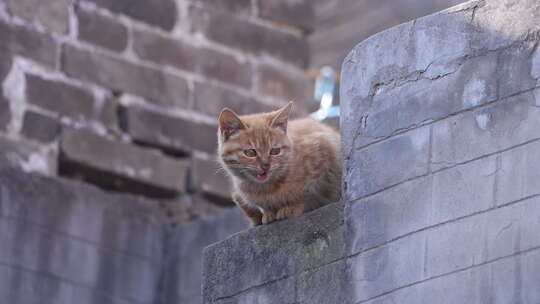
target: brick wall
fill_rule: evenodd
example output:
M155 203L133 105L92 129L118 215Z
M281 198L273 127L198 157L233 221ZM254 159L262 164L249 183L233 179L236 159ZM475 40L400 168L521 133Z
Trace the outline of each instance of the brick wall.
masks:
M297 100L297 113L305 113L315 103L311 101L312 85L305 72L309 58L306 36L312 28L313 13L309 4L303 2L234 0L224 4L218 1L201 0L117 1L87 0L5 0L0 2L0 144L2 166L14 166L52 176L61 176L93 183L105 189L140 194L153 198L198 200L202 204L230 204L226 180L218 174L214 156L216 145L216 117L224 106L243 114L273 109L289 100Z
M539 101L540 95L540 2L533 0L474 0L434 15L414 20L371 37L356 46L343 62L341 96L342 104L342 148L344 159L344 208L332 205L301 217L241 233L205 249L204 287L204 303L294 303L343 304L376 303L538 303L540 299L538 284L540 269L540 115Z

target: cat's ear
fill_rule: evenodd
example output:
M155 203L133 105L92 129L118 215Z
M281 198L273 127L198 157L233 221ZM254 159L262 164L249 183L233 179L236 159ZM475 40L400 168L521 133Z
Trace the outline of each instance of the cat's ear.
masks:
M276 113L270 125L272 127L274 127L280 129L284 132L286 133L289 114L292 108L293 103L292 101L287 104L287 105L276 111Z
M222 111L219 117L219 125L220 131L223 136L224 140L228 140L232 136L238 132L246 128L244 124L237 114L231 110L225 107Z

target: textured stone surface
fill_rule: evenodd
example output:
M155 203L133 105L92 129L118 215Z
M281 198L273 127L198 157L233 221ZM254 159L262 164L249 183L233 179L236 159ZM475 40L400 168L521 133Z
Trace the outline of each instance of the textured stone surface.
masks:
M218 299L235 295L243 290L285 278L294 274L332 261L341 257L341 247L343 243L342 224L342 204L333 204L317 210L304 216L265 226L258 227L235 235L225 241L206 248L203 269L203 289L204 303L212 303Z
M52 153L46 151L40 150L38 146L21 140L11 139L0 135L0 168L17 168L27 172L36 172L48 175L53 175L57 170L57 160Z
M201 112L216 118L216 122L223 108L228 107L240 115L264 112L272 111L278 108L277 107L264 104L253 98L239 94L233 90L220 87L212 84L196 82L194 89L194 109Z
M367 149L361 150L348 157L350 162L347 166L346 185L346 198L350 200L354 200L412 178L427 174L429 169L429 161L430 131L426 128L422 128L377 144Z
M195 157L193 160L191 178L191 187L205 194L231 200L231 186L229 180L229 178L221 167L221 166L215 159L205 160Z
M222 44L248 52L258 54L266 54L288 62L293 63L301 67L306 67L308 58L304 55L308 52L307 40L288 33L272 30L264 26L244 20L223 12L191 7L190 15L193 20L192 29L195 32L201 32L209 39Z
M525 92L482 109L447 119L433 125L433 136L432 161L435 168L442 168L473 159L481 156L486 155L540 138L540 134L536 131L540 128L540 108L534 106L536 101L533 92Z
M162 156L159 152L130 145L126 143L115 142L86 131L66 129L62 131L61 145L61 149L64 161L75 166L89 167L99 171L105 176L108 172L119 175L124 178L170 191L175 192L184 192L186 189L188 160L183 160Z
M60 116L66 116L75 119L80 120L88 118L96 117L95 110L97 106L92 93L82 88L73 86L59 81L44 79L38 76L28 74L26 77L26 98L27 102L49 111L56 113Z
M102 15L94 11L88 11L80 8L76 10L78 26L78 31L79 39L101 47L116 51L123 51L127 46L127 28L122 24L112 18Z
M173 107L186 107L189 95L188 86L186 80L177 76L155 69L133 64L125 60L116 58L108 55L86 51L72 46L67 45L63 47L63 54L62 58L63 66L63 70L69 75L84 81L89 81L122 92L129 92L149 99L159 105Z
M5 51L21 55L53 67L55 66L58 49L58 47L54 40L49 36L43 33L37 32L18 25L12 25L0 20L0 37L2 37L2 44L0 44L0 51L6 52Z
M150 2L143 0L122 0L118 1L98 0L85 0L91 2L92 2L113 12L123 14L135 19L151 25L159 27L165 30L171 30L176 23L177 13L178 13L175 1L171 0L157 0Z
M55 120L51 118L32 111L27 111L24 115L23 124L21 132L25 137L36 140L43 143L48 143L54 141L60 133L60 124Z
M29 22L36 22L46 27L48 30L62 34L67 33L69 26L69 7L72 1L66 0L54 0L45 2L38 0L7 0L6 2L8 11L12 14L17 16Z
M312 82L305 73L288 71L269 65L263 65L258 65L258 92L264 95L276 97L285 100L292 100L302 107L311 111L317 110L318 104L314 101L312 96L313 90L313 86Z
M134 37L134 50L140 58L165 65L171 65L184 70L196 72L205 76L243 87L251 87L251 69L249 63L239 61L237 58L209 48L196 47L187 40L180 40L168 38L152 33L144 31L136 31Z
M225 2L220 0L194 0L193 3L199 3L212 8L232 12L236 13L235 14L248 16L252 14L252 0L230 0Z
M132 106L124 109L127 132L136 140L154 145L167 147L177 150L187 152L198 150L214 154L217 144L217 126L214 126L185 119L146 110L139 107ZM197 134L197 136L192 135Z
M313 6L310 0L299 0L301 1L294 0L285 0L281 1L263 1L259 2L260 17L288 25L299 27L305 30L312 30L315 19Z
M165 301L176 303L190 303L197 304L202 302L201 297L201 278L203 258L202 253L204 247L228 237L232 234L248 228L248 222L239 208L234 208L229 210L225 210L213 216L207 217L197 222L179 227L171 231L168 235L168 246L167 257L170 269L165 275L161 298Z

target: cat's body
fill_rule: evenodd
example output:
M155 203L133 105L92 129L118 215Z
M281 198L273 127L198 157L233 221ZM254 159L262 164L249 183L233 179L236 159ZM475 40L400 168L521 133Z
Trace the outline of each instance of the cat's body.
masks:
M234 200L250 219L254 225L264 224L289 217L299 215L340 199L341 195L340 186L341 180L340 139L339 133L330 127L309 118L287 121L291 105L274 112L242 116L238 116L228 109L224 110L220 117L219 142L219 158L223 166L232 178Z

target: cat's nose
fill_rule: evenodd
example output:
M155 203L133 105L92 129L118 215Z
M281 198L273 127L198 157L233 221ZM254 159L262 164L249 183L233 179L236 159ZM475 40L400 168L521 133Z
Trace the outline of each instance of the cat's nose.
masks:
M266 170L270 169L270 163L268 162L261 162L261 169Z

